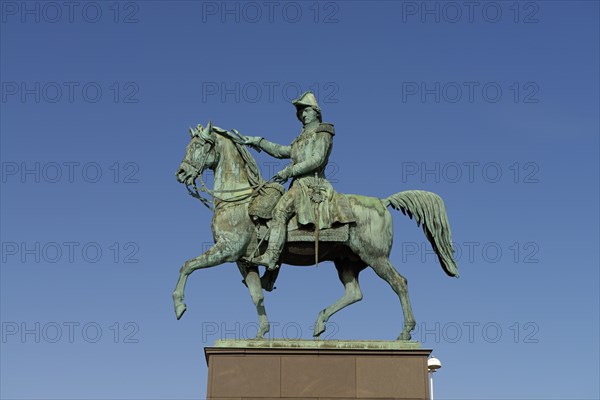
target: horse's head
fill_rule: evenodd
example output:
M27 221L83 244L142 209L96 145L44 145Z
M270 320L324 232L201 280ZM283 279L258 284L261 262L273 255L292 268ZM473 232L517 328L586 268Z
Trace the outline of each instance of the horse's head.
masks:
M205 128L199 123L196 128L189 128L191 139L186 148L186 152L184 158L180 164L176 174L177 181L191 187L196 179L206 169L214 169L218 160L218 156L215 150L215 137L213 133L213 128L210 121Z

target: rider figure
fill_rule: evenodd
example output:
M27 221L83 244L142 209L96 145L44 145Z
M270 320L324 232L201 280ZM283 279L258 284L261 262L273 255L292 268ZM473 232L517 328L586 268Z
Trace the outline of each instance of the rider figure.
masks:
M288 146L280 145L256 136L245 136L245 144L258 147L274 157L282 159L291 158L292 162L273 177L278 182L283 183L292 177L292 182L288 191L284 193L275 206L270 224L270 232L267 249L263 255L252 260L254 264L266 266L269 271L278 268L278 260L286 239L288 221L296 214L299 225L313 224L316 229L329 228L334 221L329 212L329 203L333 196L333 189L324 174L332 147L334 129L332 124L322 122L321 111L313 93L309 91L291 103L296 107L296 115L303 125L302 133ZM310 199L310 194L314 189L316 179L325 193L325 201L315 206L314 200Z

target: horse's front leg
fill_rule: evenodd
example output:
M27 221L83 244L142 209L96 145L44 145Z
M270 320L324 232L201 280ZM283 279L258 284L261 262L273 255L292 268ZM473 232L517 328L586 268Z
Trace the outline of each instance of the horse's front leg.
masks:
M270 328L265 308L263 290L257 266L249 265L244 265L240 262L237 263L244 277L244 280L250 292L254 304L256 308L259 320L259 326L256 338L259 339L263 339L265 334L269 332Z
M179 278L175 289L173 293L174 308L177 319L180 319L186 310L186 306L184 302L184 292L188 277L192 272L198 269L216 266L228 261L233 261L239 258L238 252L231 244L229 240L220 240L203 254L195 258L186 261L180 270Z

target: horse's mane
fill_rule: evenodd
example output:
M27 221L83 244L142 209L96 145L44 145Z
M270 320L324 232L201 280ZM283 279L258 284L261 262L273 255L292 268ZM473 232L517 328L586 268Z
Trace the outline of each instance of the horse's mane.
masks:
M253 186L261 184L264 180L261 175L260 170L254 158L250 153L245 145L239 143L235 140L231 139L242 158L245 165L245 169L249 180L249 184Z
M245 145L234 142L235 146L238 150L244 161L246 168L246 172L248 175L248 180L251 186L259 185L265 181L260 173L260 169L256 163L256 160L252 156Z
M233 129L234 133L226 130L213 131L222 137L231 141L244 161L244 165L248 178L250 186L256 186L264 182L264 180L261 175L260 170L254 158L250 153L244 144L241 136ZM200 132L204 128L199 124L195 131ZM190 132L194 131L191 127Z

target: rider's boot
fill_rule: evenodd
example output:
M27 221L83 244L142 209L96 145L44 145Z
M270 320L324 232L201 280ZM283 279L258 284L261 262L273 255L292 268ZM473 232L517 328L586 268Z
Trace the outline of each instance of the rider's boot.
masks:
M274 218L271 222L271 233L270 231L268 246L265 252L260 256L252 259L252 263L259 265L264 265L269 270L274 270L278 268L277 262L281 253L285 241L286 229L286 225L285 221L280 221Z

